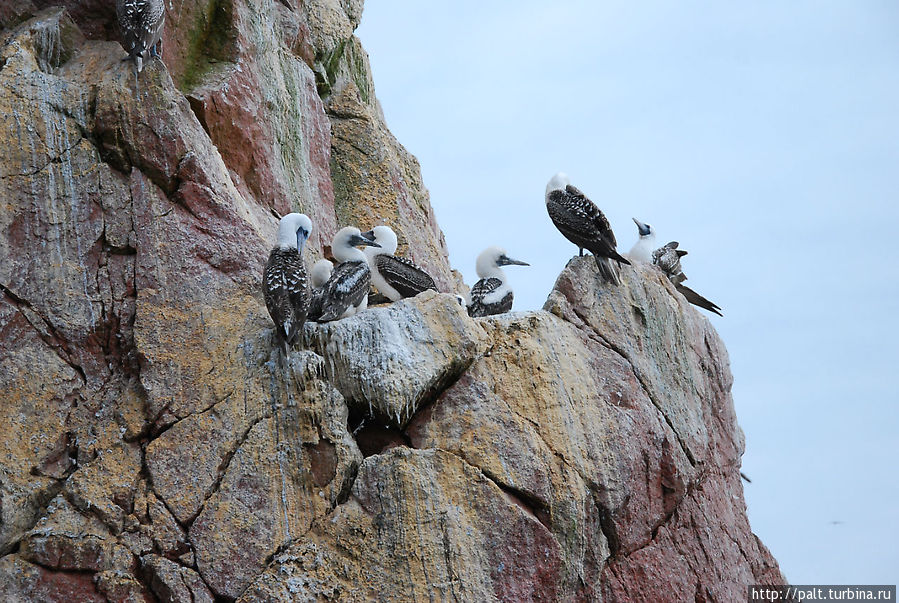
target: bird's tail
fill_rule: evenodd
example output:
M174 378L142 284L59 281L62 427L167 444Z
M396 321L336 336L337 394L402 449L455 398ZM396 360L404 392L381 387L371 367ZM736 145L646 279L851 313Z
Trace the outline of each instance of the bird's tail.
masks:
M276 327L274 334L275 339L282 352L284 360L288 358L289 349L289 345L286 339L280 329Z
M291 322L285 338L286 342L285 345L292 347L302 338L303 332L303 326L305 323L307 316L305 315L301 315L294 318Z
M616 270L611 264L609 259L598 255L594 255L597 266L604 280L615 285L620 285L620 280Z
M681 284L675 284L677 290L681 292L687 300L692 304L705 309L718 315L723 316L720 307L688 287Z
M632 265L631 262L626 258L622 256L614 249L610 258L616 261L620 264Z

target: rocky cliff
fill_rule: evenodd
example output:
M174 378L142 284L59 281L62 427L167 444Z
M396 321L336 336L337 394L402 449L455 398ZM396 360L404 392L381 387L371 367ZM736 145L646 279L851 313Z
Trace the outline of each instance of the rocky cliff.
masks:
M338 225L390 223L444 292L458 287L415 160L390 135L377 104L365 53L352 33L361 16L361 0L176 0L166 3L165 67L154 61L136 78L118 43L113 11L105 0L26 0L0 6L0 334L0 599L7 601L607 600L737 601L750 583L782 583L776 562L749 529L738 470L744 442L734 415L726 350L710 325L652 268L626 269L622 288L603 287L589 257L570 261L542 311L471 320L450 295L431 292L336 323L307 326L302 347L286 359L273 351L271 327L260 294L260 275L281 213L303 210L316 220L306 261L318 258Z

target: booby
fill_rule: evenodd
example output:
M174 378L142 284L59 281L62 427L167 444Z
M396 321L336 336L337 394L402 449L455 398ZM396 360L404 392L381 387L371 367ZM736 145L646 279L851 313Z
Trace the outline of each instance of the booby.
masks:
M143 61L150 56L160 58L159 49L165 17L164 0L117 0L116 5L118 20L122 36L122 45L128 54L128 58L134 61L138 72L142 71Z
M355 247L359 245L379 247L378 243L362 235L359 229L354 227L345 227L336 233L331 245L332 255L340 262L334 269L330 277L323 287L322 311L318 321L323 322L335 320L350 316L366 308L371 281L371 273L366 257L362 251Z
M505 250L494 245L484 250L478 257L476 263L477 274L480 278L471 289L470 296L470 303L467 308L470 317L480 317L503 313L511 310L513 301L513 293L511 287L508 283L506 275L501 266L510 265L518 265L529 266L526 262L512 259L507 256Z
M680 258L687 255L686 251L678 249L679 242L673 241L652 252L652 262L662 270L680 293L692 304L722 316L721 308L709 300L681 283L687 279L681 268Z
M652 263L652 254L656 247L655 238L656 233L652 226L641 222L635 218L632 218L637 226L639 238L627 255L629 260L644 263Z
M329 280L333 270L333 263L327 259L321 259L314 264L309 274L311 286L315 289L320 288Z
M685 250L678 250L679 242L673 241L651 252L651 262L662 270L672 283L676 285L681 283L687 279L681 268L680 258L688 254Z
M608 221L600 209L578 189L570 184L567 174L560 172L551 178L546 187L546 206L550 217L559 231L579 248L579 255L583 255L583 250L587 249L593 254L601 274L606 281L619 285L621 280L609 260L614 260L620 264L631 264L616 251L616 239Z
M398 243L396 233L388 226L382 225L362 234L378 243L381 247L367 247L364 252L371 270L371 281L378 291L392 301L397 301L403 298L412 297L428 289L438 290L432 277L410 260L394 256Z
M307 316L308 320L318 321L322 312L322 302L324 298L324 286L329 279L333 271L333 263L327 259L321 259L314 264L309 274L311 289L309 309Z
M276 335L286 354L288 347L294 345L301 331L307 316L309 301L307 278L302 255L303 248L312 228L311 220L305 214L290 213L280 219L277 245L271 251L263 275L264 298L266 306L275 325Z

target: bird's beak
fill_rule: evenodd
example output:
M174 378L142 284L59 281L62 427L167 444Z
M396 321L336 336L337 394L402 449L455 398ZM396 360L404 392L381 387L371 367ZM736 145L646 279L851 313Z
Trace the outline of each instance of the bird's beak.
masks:
M501 266L506 265L516 265L529 266L528 263L510 258L504 255L497 259L497 265Z
M368 246L380 248L381 245L372 240L373 234L371 238L365 238L371 231L368 233L363 233L363 236L355 235L352 236L349 241L350 246Z
M376 240L376 237L372 228L372 230L367 231L361 233L361 236L367 239L372 241Z
M305 244L308 239L310 232L300 227L297 231L297 246L298 250L302 250Z
M650 234L650 228L645 224L641 222L635 218L631 218L637 226L640 235L643 236Z

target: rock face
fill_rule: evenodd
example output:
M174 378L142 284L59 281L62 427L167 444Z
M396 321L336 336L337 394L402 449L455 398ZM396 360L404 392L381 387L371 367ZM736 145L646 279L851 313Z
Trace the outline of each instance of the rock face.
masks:
M458 285L414 159L389 134L377 103L366 56L353 32L362 13L361 0L286 1L186 0L168 5L164 66L152 61L137 78L116 41L114 12L102 1L29 0L0 7L0 232L0 600L18 601L562 600L737 600L747 584L784 582L774 560L749 529L738 470L744 442L734 415L726 350L710 325L652 268L625 269L622 288L604 287L590 258L574 259L561 275L543 311L471 320L450 294ZM307 262L321 256L337 225L390 223L446 293L431 292L328 325L307 325L303 345L285 358L273 347L271 326L260 293L260 278L279 215L294 210L315 217Z

